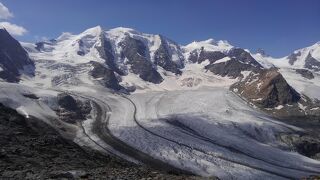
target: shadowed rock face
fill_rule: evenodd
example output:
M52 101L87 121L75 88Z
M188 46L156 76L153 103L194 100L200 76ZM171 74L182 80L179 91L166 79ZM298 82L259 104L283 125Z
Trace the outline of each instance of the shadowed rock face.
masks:
M231 90L238 93L242 96L248 100L261 107L266 108L272 108L281 105L296 103L300 100L300 96L286 81L283 77L278 71L274 69L264 70L260 73L256 74L252 73L246 78L235 84L231 86Z
M206 69L216 74L222 76L227 76L233 78L241 77L244 76L240 73L243 71L250 71L258 73L262 70L262 66L247 52L243 49L237 48L231 50L227 53L223 53L218 51L210 52L212 51L205 51L204 48L201 48L200 52L196 51L191 52L191 53L188 60L194 63L201 63L206 60L209 60L209 65L205 66L205 70ZM221 59L226 57L230 57L229 61L218 63L214 63L220 59Z
M242 62L246 64L249 64L257 68L258 68L262 69L263 67L249 54L251 53L249 53L243 49L239 48L234 48L229 51L227 55L232 58L234 58L238 61Z
M296 72L300 74L301 74L302 77L309 79L314 79L314 76L312 72L306 69L296 69Z
M71 96L67 94L63 93L64 94L59 94L58 97L58 102L59 106L60 106L65 109L69 111L75 111L79 108L78 107L76 100Z
M111 44L109 40L103 35L105 34L101 34L100 37L101 42L101 46L96 47L97 50L102 59L104 59L106 64L107 64L109 68L120 75L124 75L124 72L119 69L115 61L115 58L113 49Z
M211 62L209 63L214 63L216 61L225 57L227 56L223 53L218 51L213 52L201 51L199 55L198 63L200 63L206 60L207 59Z
M114 73L114 71L107 67L97 62L91 61L90 63L92 64L93 68L90 73L92 76L92 77L96 78L99 83L108 88L115 90L119 90L123 89L123 87L119 85L119 81Z
M223 76L223 77L226 76L233 78L242 77L244 76L240 73L243 71L246 71L259 72L261 69L251 65L252 64L246 64L237 60L233 58L232 59L228 61L215 64L210 64L205 67L207 69L215 74Z
M316 60L316 59L312 57L310 53L309 53L307 57L306 58L304 67L309 69L312 70L316 71L320 71L320 62Z
M256 54L257 53L265 57L266 57L270 55L266 54L265 50L261 48L260 48L256 50Z
M158 50L155 52L154 57L154 61L156 65L158 65L163 68L167 71L169 71L176 74L180 74L182 73L180 69L179 65L172 61L172 56L170 52L170 50L166 41L161 37L160 36L161 40L161 44Z
M54 39L52 39L48 41L37 42L35 45L36 45L35 49L37 49L39 51L45 51L49 50L45 48L45 45L51 45L56 44L57 41ZM82 45L84 43L81 41L77 42L80 44L78 45Z
M289 64L292 65L296 62L294 61L297 61L298 57L301 56L301 52L299 52L291 54L288 58L289 60Z
M78 55L83 56L85 55L85 52L82 50L80 49L82 48L80 48L79 52L78 50L77 53ZM78 41L79 47L81 47L83 47L84 46L84 42L81 40Z
M91 106L89 101L79 101L75 99L70 95L69 95L66 93L62 93L58 95L58 102L59 108L57 111L57 113L60 119L68 123L75 123L78 121L85 120L87 115L89 114L91 110Z
M227 56L223 53L219 51L206 51L202 46L199 53L195 50L192 52L191 53L188 60L194 63L201 63L206 60L208 60L211 62L209 63L214 63L214 62Z
M138 74L141 79L157 84L162 82L164 80L161 76L157 71L150 60L148 59L151 58L147 56L147 52L148 50L144 43L141 41L127 36L124 41L122 41L120 45L123 49L122 53L123 57L128 59L128 64L131 65L131 71L136 74Z
M28 74L30 75L34 75L34 65L33 61L31 61L27 53L22 47L19 42L12 37L5 29L0 29L0 66L2 70L1 72L0 70L0 78L1 78L9 82L18 82L19 80L20 72L18 71L23 71Z
M199 53L198 54L197 50L192 50L194 51L190 52L190 54L188 58L188 61L194 63L196 63L198 61Z

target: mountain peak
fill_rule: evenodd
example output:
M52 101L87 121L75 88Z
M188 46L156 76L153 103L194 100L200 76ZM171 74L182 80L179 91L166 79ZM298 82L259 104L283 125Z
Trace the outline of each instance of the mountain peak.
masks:
M217 41L211 38L210 39L202 41L195 41L185 46L184 47L186 51L190 52L194 50L203 48L207 51L227 51L233 48L233 46L227 41L221 40Z
M110 28L109 32L114 33L127 33L136 34L140 34L139 32L134 29L125 27L119 27L111 29Z
M63 32L57 39L57 41L62 41L71 37L72 35L73 37L73 34L69 32Z
M80 34L90 34L95 36L100 35L103 31L102 27L98 25L98 26L93 27L86 30L82 33Z
M87 35L98 36L103 32L103 28L102 27L98 25L98 26L93 27L88 29L77 35L75 35L70 32L64 32L55 40L62 41L68 39L75 36L83 36Z
M204 41L203 42L210 44L216 45L218 43L212 38L210 38Z

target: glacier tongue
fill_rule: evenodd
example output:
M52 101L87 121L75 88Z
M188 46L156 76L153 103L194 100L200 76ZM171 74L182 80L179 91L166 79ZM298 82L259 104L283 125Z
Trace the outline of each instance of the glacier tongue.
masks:
M280 148L283 144L277 140L276 134L296 131L300 129L271 119L244 104L244 102L226 89L220 88L203 88L196 91L179 91L139 93L123 98L116 98L108 97L105 101L112 102L113 113L110 119L110 128L113 134L132 146L157 158L176 166L204 176L210 176L215 175L222 179L238 178L243 179L275 179L305 177L313 171L319 171L319 162L302 156L296 153L284 151Z

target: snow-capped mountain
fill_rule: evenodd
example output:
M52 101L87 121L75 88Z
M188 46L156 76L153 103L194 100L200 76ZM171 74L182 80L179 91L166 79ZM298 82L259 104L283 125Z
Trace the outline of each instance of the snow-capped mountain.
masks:
M304 94L310 97L310 98L314 98L319 99L320 81L319 73L320 63L320 43L318 42L311 46L294 51L292 54L281 58L275 58L257 53L251 55L266 68L274 67L278 68L281 73L292 87L294 87L299 93Z
M217 41L213 39L207 39L209 40L201 41L195 41L183 47L185 54L186 59L187 59L193 62L191 55L196 53L198 54L202 51L200 50L205 50L211 52L217 52L215 51L223 52L227 52L231 49L235 47L228 43L230 42L220 40L218 41Z
M157 84L163 81L163 75L160 75L159 70L167 71L176 74L180 74L185 62L182 50L176 43L160 35L154 35L141 33L129 28L117 28L105 31L99 26L87 30L77 35L65 33L56 39L44 42L40 42L35 44L24 43L22 44L36 63L37 69L37 74L35 78L27 80L47 87L59 85L78 84L95 84L95 82L99 82L109 87L118 90L122 88L118 85L121 80L120 76L133 76L131 79L136 77L144 81ZM98 71L108 72L111 76L103 77L103 74L97 75ZM94 71L94 78L88 75ZM98 66L102 70L93 70ZM123 82L123 84L130 84L130 82Z
M123 27L105 30L98 26L78 34L64 33L55 39L36 43L18 43L5 31L0 31L0 58L0 72L10 73L9 68L16 68L12 77L17 79L17 83L0 82L0 103L15 110L27 118L33 118L44 121L58 131L64 137L70 139L79 145L89 147L102 153L123 158L131 162L146 164L160 169L190 172L197 175L218 177L222 179L292 179L301 178L320 173L319 164L320 140L312 135L300 123L307 123L307 127L320 118L320 76L317 68L319 60L319 43L309 47L296 51L291 55L277 59L260 52L255 54L239 47L235 47L226 41L216 41L212 39L195 42L183 46L164 36L142 33L132 29ZM22 71L29 65L34 65L33 77ZM299 126L295 126L286 121L296 120ZM274 118L281 118L287 120L280 123ZM11 80L0 75L5 82Z
M21 43L35 63L35 76L22 76L20 83L45 88L62 88L66 89L79 88L85 90L90 90L92 86L110 89L123 92L165 90L195 89L205 86L215 87L220 86L228 87L237 82L232 88L242 90L239 95L256 105L266 108L272 108L290 103L297 103L301 96L306 96L312 98L319 98L313 91L319 89L319 85L313 85L312 90L302 88L307 81L296 80L297 75L301 78L310 77L309 81L316 80L318 76L311 72L316 70L319 47L318 43L314 45L294 52L297 56L295 62L292 55L279 59L273 58L262 53L252 54L248 50L233 46L227 41L218 41L211 39L191 43L183 46L161 35L157 35L142 33L132 29L122 27L106 30L98 26L86 30L79 34L64 33L55 39L34 44L26 43ZM259 86L264 82L256 83L255 91L244 88L242 83L253 83L252 79L262 80L268 82L262 90ZM289 98L284 101L280 100L285 93ZM272 73L274 68L279 68L276 74ZM252 101L259 98L264 101Z
M310 70L319 71L320 71L320 42L317 43L311 46L294 51L293 53L285 58L286 59L288 64L295 68L305 68Z
M27 77L22 79L22 84L33 84L37 86L48 87L72 88L76 85L87 89L91 86L99 86L106 87L114 90L126 92L152 90L172 90L194 88L198 88L202 86L229 86L240 79L245 79L250 73L257 74L264 74L269 68L276 67L292 67L289 63L289 56L278 60L260 53L252 54L247 50L232 46L228 41L216 41L212 39L197 42L193 42L185 46L179 45L173 41L161 35L155 35L142 33L133 29L120 27L108 30L104 30L99 26L89 29L77 35L68 33L64 33L56 39L35 44L23 43L24 48L28 51L31 58L35 61L36 67L36 74L34 78ZM317 43L316 45L297 51L303 55L296 63L300 62L306 53L317 57ZM284 75L279 76L283 85L287 86L286 78L290 79L284 71ZM268 101L273 91L266 93L264 98ZM270 89L272 85L274 91L282 91L270 83ZM289 94L294 95L294 91L289 90ZM283 103L273 103L274 107ZM289 66L281 66L287 62ZM296 73L306 73L300 70ZM298 89L299 94L303 92Z
M303 69L303 68L315 71L319 71L320 69L320 42L318 42L314 44L314 45L300 49L296 50L291 54L287 56L280 58L273 58L269 56L265 56L264 54L259 53L253 54L254 57L259 60L264 61L267 63L272 64L278 67L287 68Z

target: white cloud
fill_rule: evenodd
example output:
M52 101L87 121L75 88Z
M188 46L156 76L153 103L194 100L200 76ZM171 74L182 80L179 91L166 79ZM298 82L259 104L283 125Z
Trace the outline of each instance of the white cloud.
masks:
M16 25L17 24L13 24L9 22L0 22L0 28L4 28L12 35L21 36L25 34L26 32L27 34L27 30L24 27Z
M0 19L5 19L5 20L10 18L14 16L13 15L6 6L4 6L0 1Z
M8 22L0 22L0 28L4 28L12 35L21 36L28 32L27 31L24 27ZM6 20L13 17L14 16L12 12L10 12L10 11L5 5L0 2L0 20Z

